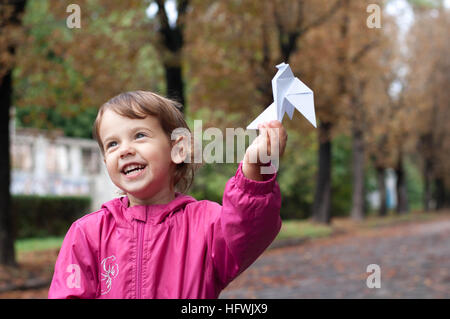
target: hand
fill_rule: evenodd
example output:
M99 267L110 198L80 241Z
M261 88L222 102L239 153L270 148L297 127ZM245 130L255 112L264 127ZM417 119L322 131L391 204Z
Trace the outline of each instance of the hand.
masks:
M284 153L288 136L287 135L286 131L280 121L272 121L263 123L258 126L260 133L250 146L248 147L244 157L243 166L243 173L248 178L256 180L263 180L261 173L261 166L267 163L271 160L275 160L278 161Z

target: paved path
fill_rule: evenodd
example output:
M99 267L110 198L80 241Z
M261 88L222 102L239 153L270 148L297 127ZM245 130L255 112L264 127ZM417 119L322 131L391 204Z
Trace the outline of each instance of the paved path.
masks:
M443 217L438 220L416 224L407 224L385 227L360 233L355 235L344 235L310 241L298 246L268 250L261 257L222 292L220 298L424 298L450 298L450 217ZM378 264L381 269L381 288L369 289L366 284L367 276L366 267L370 264Z

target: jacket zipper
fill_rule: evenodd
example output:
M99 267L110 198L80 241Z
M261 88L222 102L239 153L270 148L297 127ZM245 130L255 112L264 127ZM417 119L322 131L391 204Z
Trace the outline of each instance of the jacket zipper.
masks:
M145 223L140 221L138 223L138 244L137 257L136 262L137 260L136 271L136 299L141 299L142 281L142 257L143 253L144 231L144 227Z

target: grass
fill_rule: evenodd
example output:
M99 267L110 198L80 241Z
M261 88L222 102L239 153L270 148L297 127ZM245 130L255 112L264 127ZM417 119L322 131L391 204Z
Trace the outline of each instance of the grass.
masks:
M43 238L37 238L19 239L15 241L15 247L16 251L21 252L35 251L39 251L57 248L60 248L64 237L47 237Z
M278 236L277 235L277 239L283 239L306 238L315 238L324 237L330 235L333 231L332 226L322 225L314 223L310 221L304 220L286 220L282 222L282 227Z
M399 215L394 212L389 212L387 216L381 217L372 214L366 217L366 219L360 222L351 220L349 217L336 217L332 219L331 225L324 225L312 222L309 220L284 220L279 234L276 239L278 240L306 238L311 239L329 236L334 232L347 232L356 230L371 229L401 224L405 224L411 222L424 222L438 219L439 218L444 217L450 213L450 211L430 212L416 211L401 215Z
M364 227L373 228L387 226L399 223L419 221L426 221L431 220L436 217L442 216L444 214L435 212L430 212L416 211L405 214L399 215L392 211L390 211L387 216L383 217L372 215L368 216L364 222Z

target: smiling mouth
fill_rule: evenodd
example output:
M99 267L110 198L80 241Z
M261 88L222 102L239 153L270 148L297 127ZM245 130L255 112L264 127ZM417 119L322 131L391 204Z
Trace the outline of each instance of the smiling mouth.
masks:
M141 171L146 168L147 165L139 164L130 164L132 165L127 165L122 171L123 174L128 175L133 173L137 173Z

